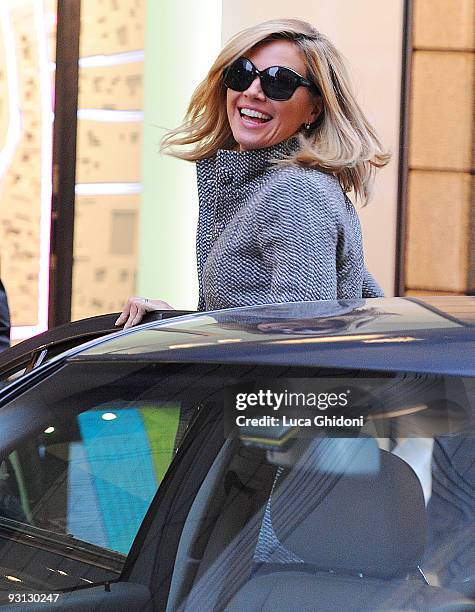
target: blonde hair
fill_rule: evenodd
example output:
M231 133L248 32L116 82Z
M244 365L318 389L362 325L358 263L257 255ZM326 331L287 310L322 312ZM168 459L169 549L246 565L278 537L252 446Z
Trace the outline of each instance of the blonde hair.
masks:
M209 71L207 76L196 89L191 99L183 124L167 133L162 140L161 150L182 159L196 161L213 156L218 149L232 149L236 146L227 117L226 104L226 90L222 76L225 69L235 60L260 43L280 39L291 40L300 50L307 66L307 78L318 86L323 104L322 113L308 133L298 135L300 148L286 158L275 162L282 165L295 164L318 169L337 177L344 191L354 190L356 197L366 203L370 195L375 169L385 166L390 158L390 154L384 151L374 129L365 117L352 92L349 79L342 56L327 38L306 22L292 19L269 20L237 34L225 45ZM187 145L196 145L190 149L175 149Z

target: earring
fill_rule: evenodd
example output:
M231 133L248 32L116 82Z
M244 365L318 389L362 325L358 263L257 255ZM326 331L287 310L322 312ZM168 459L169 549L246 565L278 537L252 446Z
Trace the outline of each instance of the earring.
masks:
M305 128L308 132L311 128L311 124L310 123L306 123L305 126Z

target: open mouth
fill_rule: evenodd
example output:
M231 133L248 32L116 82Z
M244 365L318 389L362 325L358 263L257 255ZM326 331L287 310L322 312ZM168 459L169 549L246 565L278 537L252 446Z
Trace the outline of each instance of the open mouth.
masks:
M272 119L272 116L262 112L256 110L243 107L239 109L240 116L250 122L258 124L262 124L266 123Z

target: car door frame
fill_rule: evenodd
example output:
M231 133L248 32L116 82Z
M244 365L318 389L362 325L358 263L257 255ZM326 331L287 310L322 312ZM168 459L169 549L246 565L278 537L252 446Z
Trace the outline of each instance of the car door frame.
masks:
M29 372L51 358L78 346L88 341L100 338L122 330L123 326L118 327L114 325L120 313L109 313L72 322L53 328L4 350L0 354L0 379L22 369ZM172 318L192 313L194 311L176 310L158 310L146 314L141 323L148 323Z

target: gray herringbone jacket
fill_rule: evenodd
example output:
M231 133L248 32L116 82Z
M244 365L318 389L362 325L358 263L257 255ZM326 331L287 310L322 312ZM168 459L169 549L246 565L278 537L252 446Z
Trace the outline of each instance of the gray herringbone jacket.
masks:
M215 156L198 162L197 171L199 202L199 216L197 236L197 257L199 288L199 311L268 303L383 296L382 291L365 268L359 219L353 205L344 194L336 178L316 170L295 166L275 167L270 161L285 154L296 142L283 142L270 148L243 152L219 150Z

